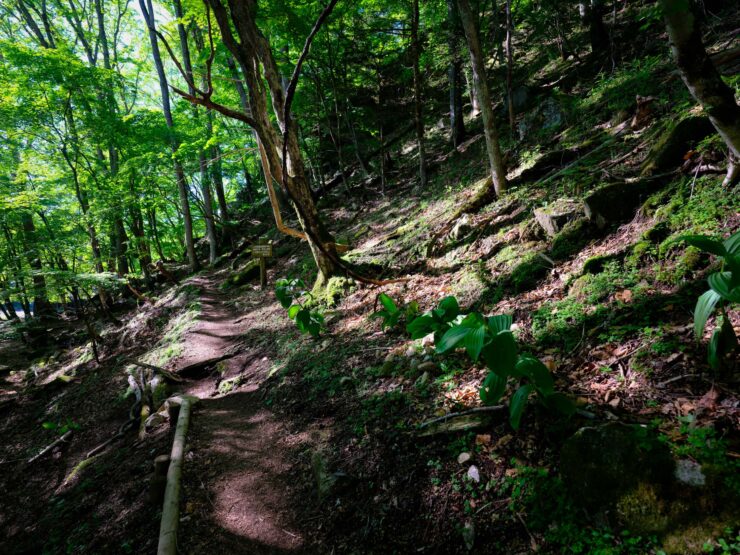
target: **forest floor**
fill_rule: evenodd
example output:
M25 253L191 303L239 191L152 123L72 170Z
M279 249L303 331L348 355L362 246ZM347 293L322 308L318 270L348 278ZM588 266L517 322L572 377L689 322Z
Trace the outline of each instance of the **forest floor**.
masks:
M531 97L519 120L529 126L524 140L503 136L512 186L506 197L452 222L451 215L475 194L488 172L478 120L468 119L469 141L452 150L443 131L429 128L430 184L417 186L414 141L401 144L385 192L372 181L334 190L321 200L321 210L336 236L352 245L346 257L368 275L405 278L384 288L366 287L340 277L316 308L327 321L319 339L301 334L270 290L263 291L251 281L235 284L246 259L221 259L216 267L150 293L153 302L117 308L118 322L100 321L100 364L96 363L82 322L64 319L49 328L50 345L28 346L8 323L0 323L0 553L153 553L162 505L149 494L155 456L169 453L172 433L167 421L157 421L139 437L132 431L79 468L89 451L116 433L129 415L131 358L178 372L201 361L228 355L171 386L166 395L182 392L200 397L192 417L184 466L179 544L181 553L587 553L612 554L736 552L740 549L738 511L740 495L740 403L736 360L727 361L731 371L717 375L707 365L706 348L713 317L701 342L694 337L692 310L718 260L676 241L686 232L726 237L740 229L740 196L721 187L719 174L699 174L702 160L723 160L716 136L681 143L657 187L603 227L593 228L580 213L553 238L543 234L532 212L564 200L576 206L602 185L641 179L641 165L676 121L696 115L695 105L664 55L664 42L651 42L601 79L576 81L596 71L573 60L553 60L529 78ZM590 514L569 494L560 478L562 443L582 427L598 427L611 422L634 424L659 436L677 457L722 470L727 477L712 493L696 505L702 510L671 530L658 529L668 510L659 504L644 531L628 526L620 514ZM385 330L374 314L379 292L389 294L400 307L417 302L422 313L453 294L464 312L513 315L518 342L548 365L558 389L573 397L582 412L565 420L532 401L518 431L513 431L503 410L475 428L426 436L421 425L445 414L480 407L479 388L488 371L459 352L441 355L407 334L404 322ZM272 233L276 255L268 273L271 286L279 277L314 278L310 251L290 238L245 225L244 237ZM654 111L639 129L629 129L637 95L656 95ZM715 46L728 44L740 20L737 10L716 29ZM543 129L540 106L557 104L562 120L556 129ZM34 463L27 460L70 429L70 438ZM564 76L576 83L565 94L547 86ZM740 310L728 313L736 334L740 334ZM737 68L729 79L738 85Z

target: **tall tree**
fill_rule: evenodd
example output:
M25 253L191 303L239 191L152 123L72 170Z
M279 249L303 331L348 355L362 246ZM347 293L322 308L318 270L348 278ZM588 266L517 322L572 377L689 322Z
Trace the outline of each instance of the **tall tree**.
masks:
M460 35L461 31L459 15L456 0L447 0L447 32L448 50L450 58L448 69L451 140L454 147L460 146L465 138L465 127L463 113L462 90L462 63L459 52L461 44Z
M480 44L476 23L468 0L457 0L463 28L465 33L470 53L474 84L478 92L486 142L487 153L489 160L493 188L498 197L506 191L506 176L496 128L494 119L494 115L483 55Z
M321 287L338 269L335 243L320 217L308 182L298 138L298 128L294 119L289 117L285 109L287 92L270 43L257 26L257 2L253 0L229 3L228 7L223 5L220 0L206 0L208 7L212 10L225 45L239 66L246 82L249 104L249 113L241 112L212 101L213 87L209 78L207 90L199 90L194 96L178 89L178 93L195 103L218 111L228 117L242 121L254 129L259 139L260 151L266 166L265 174L283 185L296 210L299 221L304 231L319 271L316 286ZM273 125L268 108L270 104L282 136L277 133ZM210 61L205 72L210 79Z
M188 260L192 271L196 271L201 267L195 251L193 235L193 224L188 193L188 186L183 167L177 156L179 141L176 136L172 114L168 84L159 48L154 13L151 0L139 0L141 11L147 25L153 59L157 73L159 82L162 107L166 122L171 134L171 143L175 176L179 194L184 227L184 234Z
M426 187L428 179L427 176L427 165L424 144L424 129L422 95L422 80L420 70L420 60L421 48L419 36L419 0L413 0L412 4L411 33L414 94L415 114L415 123L419 161L419 177L421 186Z
M702 106L714 126L727 145L729 150L727 173L723 183L727 187L740 180L740 108L735 99L732 89L724 82L709 58L703 43L694 8L688 0L660 0L671 44L671 48L682 78L692 95Z

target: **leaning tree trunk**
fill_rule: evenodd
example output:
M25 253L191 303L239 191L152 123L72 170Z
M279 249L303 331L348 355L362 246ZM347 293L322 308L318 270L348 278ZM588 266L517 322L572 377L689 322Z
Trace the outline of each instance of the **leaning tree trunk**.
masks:
M709 58L702 41L699 26L689 2L685 0L660 0L663 10L673 55L677 63L682 78L694 98L700 103L714 126L729 148L728 169L723 184L729 186L737 182L740 177L740 110L731 88L725 84Z
M215 17L225 45L239 65L246 82L252 126L257 134L266 165L265 171L266 177L285 184L286 192L293 203L319 271L316 286L320 287L338 271L335 261L338 257L333 239L321 220L311 192L298 142L297 126L293 119L285 120L283 110L285 103L285 90L282 76L279 71L270 44L256 25L257 5L254 0L245 0L228 4L228 8L219 0L206 0ZM268 95L277 122L287 141L285 145L275 130L268 112ZM285 146L287 174L283 180L282 149Z
M490 164L492 182L496 195L499 196L506 191L506 176L499 144L497 131L495 126L494 115L487 79L483 56L473 15L468 0L458 0L458 4L463 28L466 36L470 53L474 84L477 91L483 120L487 151Z
M463 114L461 61L459 56L460 36L460 20L455 0L447 0L448 47L450 58L450 63L448 69L450 116L451 138L454 147L456 148L461 145L465 138L465 130Z
M413 0L412 15L411 35L413 54L413 74L414 90L415 112L415 122L419 160L419 169L420 185L425 188L427 184L427 166L424 145L424 126L422 108L420 62L421 47L418 34L419 20L419 0Z

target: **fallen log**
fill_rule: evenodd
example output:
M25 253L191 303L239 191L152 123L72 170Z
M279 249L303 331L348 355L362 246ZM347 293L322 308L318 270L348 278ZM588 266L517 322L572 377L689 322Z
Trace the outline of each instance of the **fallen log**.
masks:
M148 369L161 374L172 381L180 383L184 381L183 378L170 372L163 368L157 366L142 362L132 358L123 358L124 362L137 366Z
M69 430L49 445L43 449L36 455L30 458L26 463L31 464L51 451L57 446L66 441L73 434L73 430Z
M197 374L201 371L206 369L224 360L235 357L238 352L234 352L211 358L188 365L178 370L176 375L188 378Z
M185 438L188 429L192 402L190 397L185 396L182 400L170 456L161 521L157 555L177 555L177 528L179 520L179 504L180 482L184 457L185 445Z

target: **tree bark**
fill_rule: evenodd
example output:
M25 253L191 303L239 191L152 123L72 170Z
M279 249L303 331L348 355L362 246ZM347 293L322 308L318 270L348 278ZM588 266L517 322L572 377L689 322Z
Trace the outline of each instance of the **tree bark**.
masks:
M415 108L415 118L417 141L417 145L419 160L419 171L420 185L425 188L428 180L427 175L427 167L424 143L424 128L422 104L422 87L420 69L420 60L421 48L418 34L419 22L419 0L413 0L412 13L411 36L412 45L414 94Z
M176 156L179 145L179 141L175 135L174 124L171 111L170 99L166 75L160 52L156 33L153 8L151 0L138 0L144 18L147 24L152 54L159 81L162 106L166 123L171 135L171 145L173 156L174 171L180 199L180 206L183 217L185 242L189 264L192 272L199 270L200 265L195 252L193 234L193 227L188 194L188 186L183 168Z
M511 13L511 0L506 0L506 58L507 70L506 74L507 84L507 103L510 128L513 134L515 130L515 116L513 98L513 58L512 43L513 25Z
M448 47L450 58L450 63L448 67L451 140L455 148L461 145L465 139L465 132L462 97L462 78L461 69L462 63L459 56L460 44L459 35L461 31L460 26L460 20L455 0L447 0L448 26Z
M493 109L487 79L483 56L480 45L476 26L468 0L457 0L463 28L466 36L470 53L474 84L478 94L483 122L493 187L497 197L506 191L506 176L499 144L497 131L495 125Z
M23 230L23 237L29 265L32 270L32 280L34 288L34 301L33 316L42 319L47 319L53 315L53 310L48 300L45 278L43 274L43 268L38 248L36 237L36 229L34 224L32 215L27 211L23 211L21 215Z
M685 0L660 0L671 44L671 48L682 78L693 97L699 102L729 149L728 168L723 184L730 187L740 179L740 108L735 99L732 89L726 85L709 58L702 41L700 29L690 3Z
M308 242L319 271L316 286L320 287L338 270L332 259L337 257L333 239L321 220L311 192L298 142L297 126L294 120L284 121L283 107L285 102L285 89L269 43L256 25L257 5L254 0L230 3L228 9L218 0L206 0L212 9L225 44L240 67L246 81L252 125L258 136L267 164L266 178L272 177L279 182L283 182L282 162L282 140L276 133L268 113L268 93L280 130L286 135L287 175L285 181L288 195L294 203L300 224L305 229ZM239 39L232 33L232 22ZM321 247L316 245L316 241L321 241Z

